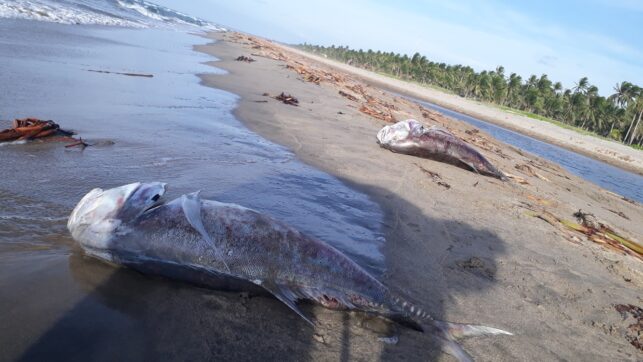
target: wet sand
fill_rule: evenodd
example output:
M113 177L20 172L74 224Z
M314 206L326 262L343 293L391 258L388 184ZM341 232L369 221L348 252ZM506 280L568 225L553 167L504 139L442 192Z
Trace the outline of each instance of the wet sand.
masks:
M497 141L468 125L445 117L363 83L359 78L257 38L231 33L208 35L219 42L196 48L220 59L212 64L229 72L225 75L202 75L203 83L235 93L241 97L234 114L253 131L292 150L298 158L333 175L370 196L384 211L386 274L382 277L386 284L418 302L437 319L494 326L514 332L516 336L466 339L462 344L478 360L634 360L642 354L625 339L627 325L613 307L616 303L642 305L643 263L639 259L608 250L580 236L573 236L533 216L533 210L548 212L562 219L573 219L572 214L579 209L590 212L625 235L638 240L643 233L643 208L566 172L558 166ZM394 326L388 332L363 316L315 307L307 309L321 324L313 331L277 336L283 355L298 359L331 360L453 360L441 352L432 337ZM386 122L358 111L366 102L360 94L346 89L358 85L378 104L388 104L390 115L399 120L412 117L428 124L440 124L470 142L503 171L523 178L528 183L502 182L447 164L389 152L376 145L375 134ZM294 70L300 67L331 73L317 84ZM297 107L278 102L274 97L284 91L300 99ZM398 333L401 341L396 345L384 345L377 337ZM282 306L273 303L300 331L307 329ZM539 175L529 174L514 168L528 164ZM241 54L255 58L253 63L233 61ZM339 89L358 98L355 102L339 94ZM296 348L310 342L310 349ZM288 355L289 345L297 350Z

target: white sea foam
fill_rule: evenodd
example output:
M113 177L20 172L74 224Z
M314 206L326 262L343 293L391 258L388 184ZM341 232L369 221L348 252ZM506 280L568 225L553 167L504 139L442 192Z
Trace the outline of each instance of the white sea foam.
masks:
M67 24L81 24L140 28L155 27L195 27L203 29L224 31L225 29L209 22L142 0L0 0L0 18L14 18L53 22Z
M15 18L53 22L67 24L87 24L111 26L136 27L145 27L141 23L108 15L72 7L64 7L60 4L50 2L34 0L14 0L0 2L0 18Z

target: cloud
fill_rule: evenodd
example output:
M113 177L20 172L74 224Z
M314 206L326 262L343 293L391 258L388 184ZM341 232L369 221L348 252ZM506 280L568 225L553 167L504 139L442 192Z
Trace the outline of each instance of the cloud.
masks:
M555 67L555 63L558 59L557 57L553 56L546 55L541 57L540 57L537 62L540 64L544 65L551 68Z

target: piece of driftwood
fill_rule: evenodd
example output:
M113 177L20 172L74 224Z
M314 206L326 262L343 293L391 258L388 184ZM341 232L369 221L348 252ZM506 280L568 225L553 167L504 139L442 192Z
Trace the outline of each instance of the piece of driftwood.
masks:
M73 143L66 145L65 148L68 148L79 147L82 149L91 145L83 141L82 136L79 140Z
M13 121L11 128L0 131L0 142L18 141L25 140L29 140L57 135L71 136L74 133L62 130L58 124L50 120L47 121L34 118L26 118L24 119L17 119Z
M341 90L339 90L339 94L344 97L354 102L358 101L358 98L352 95Z
M134 77L139 77L152 78L153 74L136 73L124 72L107 71L103 70L97 70L89 69L86 71L98 73L113 74L129 76Z
M242 55L235 59L236 61L240 61L249 62L247 63L255 62L256 60L252 58Z
M300 104L299 103L298 99L291 95L283 92L282 93L275 97L275 99L289 105L297 106Z

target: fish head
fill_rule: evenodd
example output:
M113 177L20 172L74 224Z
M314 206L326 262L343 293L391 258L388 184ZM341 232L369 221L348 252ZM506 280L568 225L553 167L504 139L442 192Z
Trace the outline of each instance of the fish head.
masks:
M105 190L98 188L93 189L82 198L71 213L67 225L72 237L86 249L99 250L109 250L109 244L116 231L121 225L125 225L152 208L159 205L166 189L166 184L161 182L141 183L137 182Z
M391 125L383 127L377 134L377 140L380 145L388 145L392 143L402 141L408 138L409 136L419 132L421 133L423 127L422 124L417 121L412 119L401 121Z

